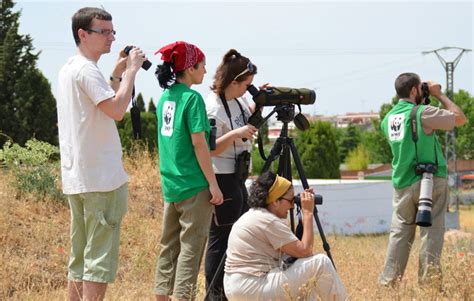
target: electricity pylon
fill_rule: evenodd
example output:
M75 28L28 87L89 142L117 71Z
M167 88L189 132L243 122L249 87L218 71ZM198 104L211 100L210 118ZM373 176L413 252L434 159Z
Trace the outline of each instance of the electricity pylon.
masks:
M455 132L454 129L446 133L445 138L445 157L448 165L450 161L453 163L451 171L452 177L454 180L455 195L450 194L450 201L448 204L447 222L451 224L451 228L459 229L459 199L457 195L457 189L459 186L459 178L457 172L456 146L455 148L456 139ZM439 49L421 52L423 55L435 53L446 71L446 94L448 98L454 101L454 91L453 87L454 83L454 71L462 56L466 52L472 51L468 49L457 47L444 47ZM460 50L460 52L453 61L446 61L439 53L439 51L451 50L453 49ZM449 203L451 203L452 205L451 198L454 198L454 212L450 216Z
M439 49L428 51L421 52L425 55L428 54L435 53L446 71L446 85L447 89L446 94L449 99L453 100L454 92L453 88L454 80L453 78L455 69L460 60L462 55L466 52L472 51L468 49L456 47L444 47ZM456 157L455 146L456 139L454 130L453 130L446 133L445 138L445 155L447 162L453 162L453 167L452 172L455 178L455 186L458 186ZM449 62L444 59L439 53L439 51L444 50L450 50L455 49L462 51L458 55L454 60Z

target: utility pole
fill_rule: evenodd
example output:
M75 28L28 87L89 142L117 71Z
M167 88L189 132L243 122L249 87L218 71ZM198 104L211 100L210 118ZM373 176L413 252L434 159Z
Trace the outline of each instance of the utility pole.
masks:
M454 80L453 78L455 69L460 60L462 55L466 52L472 51L468 49L456 47L444 47L439 49L428 51L421 52L423 55L435 53L442 64L446 72L446 85L447 89L446 93L447 97L453 100L454 91L453 88ZM455 187L458 184L457 173L456 155L455 148L455 143L456 139L454 130L453 130L446 133L445 138L445 156L447 161L453 162L453 167L452 172L456 178L455 183L456 181ZM439 53L439 51L446 50L450 50L452 49L456 49L461 51L454 60L450 62L446 61Z
M454 91L453 87L454 83L454 71L462 56L465 52L469 52L472 50L458 47L444 47L439 49L428 51L422 52L423 55L435 53L443 66L446 72L446 94L448 98L454 101L453 97L454 95ZM454 178L454 188L457 188L459 185L459 181L457 171L457 162L455 145L456 139L454 128L452 131L446 132L445 139L445 157L449 167L449 161L453 162L451 173ZM438 52L441 51L451 50L454 49L461 51L454 60L449 62L444 59ZM453 228L459 229L459 200L456 196L455 207L455 213L458 213L452 219L454 219ZM449 211L449 207L448 210L447 220L450 220Z

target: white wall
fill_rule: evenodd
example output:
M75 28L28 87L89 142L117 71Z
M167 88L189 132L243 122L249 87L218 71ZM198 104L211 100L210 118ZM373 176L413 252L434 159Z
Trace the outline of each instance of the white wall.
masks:
M310 187L314 188L315 193L323 195L323 204L317 206L319 218L325 234L333 233L344 234L364 234L388 232L390 227L392 209L391 204L393 189L391 181L372 180L308 180ZM302 187L300 181L294 179L295 193L302 192ZM315 232L317 228L315 224Z
M391 223L393 186L391 181L383 180L308 180L309 187L314 188L314 192L323 196L323 205L317 205L319 219L322 227L325 234L341 234L345 235L356 234L365 234L384 233L389 232ZM446 229L459 229L459 212L446 212ZM295 188L295 194L303 191L300 180L293 180L293 185ZM252 181L248 179L247 187L250 187ZM315 233L318 231L316 223L314 225Z

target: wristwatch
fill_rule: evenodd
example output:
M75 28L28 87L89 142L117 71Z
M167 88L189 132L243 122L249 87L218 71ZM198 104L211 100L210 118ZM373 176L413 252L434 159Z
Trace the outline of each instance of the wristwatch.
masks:
M116 77L112 75L111 74L109 78L111 82L112 81L116 81L120 82L122 81L122 77Z

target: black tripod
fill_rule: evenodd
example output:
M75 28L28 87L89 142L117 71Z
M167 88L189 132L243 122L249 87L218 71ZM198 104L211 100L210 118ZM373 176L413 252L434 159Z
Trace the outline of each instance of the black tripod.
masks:
M260 119L259 122L261 124L267 120L275 113L277 113L277 120L282 121L283 125L279 136L273 146L267 159L265 157L259 141L260 154L265 161L264 165L262 169L262 173L268 170L272 162L279 156L279 161L278 174L291 181L292 180L291 165L291 156L293 156L299 176L302 182L303 188L306 189L309 187L298 152L292 138L288 136L288 123L294 120L294 104L287 104L283 105L277 105L264 119ZM323 247L335 268L335 265L330 252L330 248L323 231L318 215L318 211L315 203L313 214L316 223L323 243ZM222 277L226 257L225 253L221 260L212 280L207 289L205 300L214 300L208 296L212 291L217 280ZM295 233L294 222L294 218L293 209L291 209L290 219L291 225L291 230ZM298 227L296 234L301 240L302 230L302 223L300 219ZM292 263L298 259L292 257L287 262Z
M282 176L292 182L291 155L293 158L304 190L310 187L304 172L300 157L292 138L288 134L288 123L294 120L294 104L287 104L285 105L279 105L264 119L268 119L273 113L277 112L277 120L282 121L283 125L279 136L273 146L268 157L265 161L262 171L263 172L267 171L270 167L271 163L279 156L278 175ZM323 248L335 268L335 265L331 254L329 245L324 234L318 215L318 210L315 202L313 214L323 245ZM291 209L290 219L291 229L295 233L293 209ZM299 227L296 231L296 235L301 239L302 231L302 224L300 219ZM293 262L297 259L296 258L292 258L288 261Z

